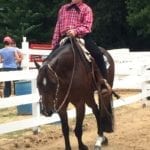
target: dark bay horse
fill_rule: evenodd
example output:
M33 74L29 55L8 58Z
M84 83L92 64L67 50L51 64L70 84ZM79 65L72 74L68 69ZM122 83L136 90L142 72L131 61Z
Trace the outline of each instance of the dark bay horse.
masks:
M85 103L91 108L93 113L95 116L97 124L97 129L98 137L95 146L95 150L100 150L102 145L103 144L108 142L106 138L103 133L106 132L113 132L113 122L112 99L112 93L110 92L102 93L102 87L105 87L109 91L106 85L98 68L94 60L90 63L85 59L75 38L70 39L71 42L64 45L55 50L49 55L41 66L35 62L36 66L39 70L37 78L37 85L41 99L41 104L42 113L47 116L51 116L53 113L57 112L60 117L62 126L62 131L64 136L65 144L65 150L71 150L69 135L69 128L67 112L68 103L72 103L76 109L76 125L74 131L78 141L79 150L88 150L88 147L83 143L82 138L82 126L85 115ZM108 81L111 87L113 85L114 73L114 64L113 60L107 51L103 49L101 49L106 57L109 64L108 71ZM98 89L99 102L95 101L94 96L94 91Z

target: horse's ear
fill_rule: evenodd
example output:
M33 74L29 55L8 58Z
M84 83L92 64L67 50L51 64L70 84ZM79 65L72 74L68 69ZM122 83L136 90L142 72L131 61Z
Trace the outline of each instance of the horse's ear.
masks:
M41 67L36 61L35 59L34 62L34 63L37 69L39 70L40 66Z

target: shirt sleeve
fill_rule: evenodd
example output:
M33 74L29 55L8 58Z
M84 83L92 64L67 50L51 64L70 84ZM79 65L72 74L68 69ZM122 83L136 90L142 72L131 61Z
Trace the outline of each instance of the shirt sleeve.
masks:
M2 61L1 50L0 51L0 63L2 63Z
M85 12L83 16L83 21L80 25L80 26L77 27L76 30L77 35L80 36L81 34L81 36L91 32L91 30L93 22L93 13L91 9L92 8L88 8Z
M60 28L59 17L61 13L61 8L60 11L59 11L57 20L55 30L54 28L54 32L52 40L52 46L53 48L58 45L59 41L61 37L60 32Z

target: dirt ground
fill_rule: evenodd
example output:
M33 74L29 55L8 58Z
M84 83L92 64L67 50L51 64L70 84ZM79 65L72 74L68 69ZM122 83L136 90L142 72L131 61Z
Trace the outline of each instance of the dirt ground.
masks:
M143 108L141 102L138 102L138 103L125 106L118 108L114 110L115 116L115 129L114 133L108 134L104 134L108 137L109 142L108 146L104 146L102 150L149 150L150 148L150 106L148 107ZM22 131L17 132L3 135L0 136L0 150L56 150L64 150L64 142L61 130L60 122L56 124L50 125L46 125L41 127L41 132L37 135L33 135L31 129L30 130ZM83 138L84 142L88 145L89 149L89 150L93 150L97 135L96 132L96 124L95 119L93 115L89 115L85 117L85 118L83 126L84 131L83 134ZM70 127L70 136L71 140L72 150L78 150L77 143L76 139L73 132L75 120L74 119L69 121Z

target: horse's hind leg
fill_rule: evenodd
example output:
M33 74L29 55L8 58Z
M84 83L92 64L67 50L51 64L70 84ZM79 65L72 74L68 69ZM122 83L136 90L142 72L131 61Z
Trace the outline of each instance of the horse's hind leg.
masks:
M60 111L59 114L61 121L62 127L62 131L64 136L65 142L65 150L71 150L71 147L69 137L69 130L68 119L67 112L65 111Z
M75 134L78 140L79 150L88 150L88 147L87 146L83 144L82 139L82 134L83 130L82 132L82 126L85 114L85 104L84 103L82 104L78 104L80 105L76 106L76 121Z
M86 101L87 105L91 108L94 115L96 119L97 124L97 128L98 138L97 138L94 150L100 150L102 146L103 142L104 144L105 138L103 135L103 131L101 127L100 116L100 112L98 108L98 106L95 101L93 96L88 96L88 101ZM106 139L107 141L107 138Z

